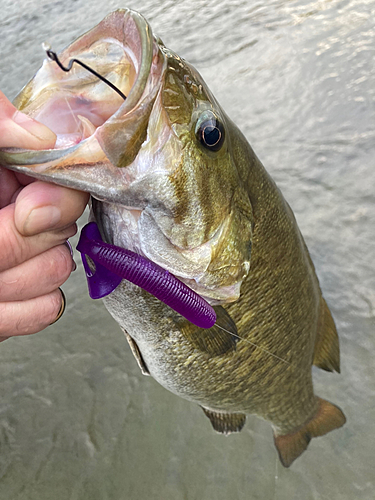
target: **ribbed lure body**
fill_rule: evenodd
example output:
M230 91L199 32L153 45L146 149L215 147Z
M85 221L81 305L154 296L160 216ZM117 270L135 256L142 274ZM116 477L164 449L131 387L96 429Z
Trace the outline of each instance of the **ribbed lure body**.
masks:
M110 293L118 286L123 278L145 290L183 316L192 323L201 328L210 328L216 323L216 314L214 310L204 299L166 270L149 260L134 252L103 242L96 223L92 222L83 227L77 248L81 254L88 282L90 297L95 299L104 297ZM95 263L95 270L90 269L86 255Z

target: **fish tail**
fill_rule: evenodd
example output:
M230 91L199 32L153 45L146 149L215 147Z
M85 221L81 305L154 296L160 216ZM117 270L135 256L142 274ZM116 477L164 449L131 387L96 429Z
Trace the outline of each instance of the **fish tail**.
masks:
M331 431L344 425L346 421L345 416L340 408L321 398L317 398L319 404L318 409L313 417L305 424L294 432L284 435L274 435L274 439L280 460L285 467L289 467L293 462L297 458L304 452L312 438L321 436Z

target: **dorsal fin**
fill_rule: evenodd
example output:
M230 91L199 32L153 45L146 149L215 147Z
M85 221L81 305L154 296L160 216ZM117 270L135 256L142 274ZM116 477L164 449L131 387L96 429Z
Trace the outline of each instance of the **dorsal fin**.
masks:
M238 413L221 413L212 411L202 407L203 411L210 420L214 430L220 433L225 434L229 434L235 432L240 432L245 424L246 418L246 414Z
M321 297L320 315L318 328L314 352L313 364L322 369L328 371L336 371L340 374L340 360L339 341L334 321L327 305L323 297Z

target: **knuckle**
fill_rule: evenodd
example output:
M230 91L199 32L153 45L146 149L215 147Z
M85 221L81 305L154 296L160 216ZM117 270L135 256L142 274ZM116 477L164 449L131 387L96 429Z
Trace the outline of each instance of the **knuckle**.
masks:
M50 325L56 318L60 310L62 298L58 289L49 294L31 301L21 302L14 302L0 303L0 337L11 336L26 335L38 332Z
M10 281L3 278L0 273L0 300L22 300L23 294L27 287L27 281L18 276ZM11 291L11 298L9 294L10 289Z
M30 329L34 323L28 314L27 308L21 309L20 307L20 303L14 302L9 302L5 303L0 303L0 336L10 336L22 334L25 330L25 326ZM35 311L32 312L35 314Z
M43 312L43 316L45 327L51 324L56 318L60 310L62 303L62 297L61 292L57 289L46 297L45 308Z
M19 266L0 272L0 302L28 300L32 298L41 297L51 292L63 284L69 277L72 271L74 265L68 248L64 245L59 245L48 250L30 260L24 262Z
M49 252L45 259L45 264L43 268L43 272L45 273L47 282L56 287L60 286L62 284L67 280L70 275L72 271L73 263L69 250L63 245L54 248Z
M10 333L11 324L10 320L11 316L11 311L9 311L9 304L7 303L0 303L0 336L4 336Z
M54 321L58 314L61 306L61 294L59 290L55 290L55 291L47 295L38 298L38 305L26 322L21 320L19 327L18 334L23 334L25 335L37 332L42 330L48 326Z
M23 245L20 237L16 233L13 229L11 224L3 224L2 231L1 240L7 243L2 247L0 267L3 269L7 269L12 267L19 262L24 262L26 252L25 245Z

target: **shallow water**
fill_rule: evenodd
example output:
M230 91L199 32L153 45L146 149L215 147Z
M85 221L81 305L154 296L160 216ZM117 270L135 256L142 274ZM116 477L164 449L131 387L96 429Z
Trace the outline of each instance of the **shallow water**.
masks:
M349 419L345 427L311 443L307 452L287 471L278 463L270 425L251 416L242 433L225 438L214 433L201 409L169 393L149 377L142 376L117 324L110 318L101 302L89 300L81 265L64 287L68 300L67 312L56 325L35 336L8 340L0 346L0 499L13 500L232 500L259 499L264 500L373 499L375 483L374 460L375 432L375 275L374 271L375 251L375 131L375 0L258 1L129 1L127 6L117 1L100 2L96 0L19 1L1 0L0 87L11 98L40 66L43 56L40 44L47 39L57 51L102 19L109 11L126 6L141 11L166 44L193 64L203 75L221 105L242 130L292 206L315 263L324 294L336 320L341 340L341 376L314 370L316 393L342 407Z

